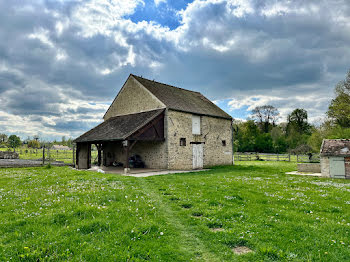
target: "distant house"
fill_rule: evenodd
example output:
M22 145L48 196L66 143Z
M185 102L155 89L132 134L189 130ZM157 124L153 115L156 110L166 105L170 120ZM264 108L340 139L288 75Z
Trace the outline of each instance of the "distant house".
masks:
M350 179L350 139L325 139L322 144L320 153L321 161L321 169L322 175L326 177L339 178L345 178Z
M69 150L71 149L67 146L59 145L53 145L51 148L51 150Z
M200 93L153 81L131 74L126 81L104 116L104 122L79 137L75 140L77 147L76 166L80 169L85 169L91 167L91 145L95 144L98 149L98 165L111 166L114 162L122 163L124 167L129 168L129 156L134 155L140 156L148 168L169 169L198 169L209 166L232 164L232 117L226 113Z

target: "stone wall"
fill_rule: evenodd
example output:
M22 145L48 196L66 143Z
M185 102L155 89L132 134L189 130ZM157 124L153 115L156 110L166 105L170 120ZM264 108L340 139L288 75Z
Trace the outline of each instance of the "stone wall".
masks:
M19 159L19 154L17 152L1 151L0 152L0 159Z
M321 165L321 172L323 177L330 177L330 168L329 157L321 157L320 161Z
M193 165L193 158L191 142L203 142L204 160L204 167L214 166L215 165L228 165L232 164L232 144L231 121L224 119L205 116L201 116L201 135L192 135L192 113L178 112L179 111L168 110L168 117L167 122L168 128L167 132L168 162L168 169L192 169ZM180 138L186 138L186 146L180 146ZM226 146L223 146L222 140L226 141Z
M321 173L321 167L320 163L299 163L298 162L297 167L298 172L308 172L317 173Z
M345 164L345 177L348 179L350 179L350 157L346 157L344 158Z
M129 156L132 156L136 154L140 155L142 160L144 161L147 168L152 168L165 169L167 168L167 164L166 143L164 142L142 141L138 141L133 147L129 153ZM105 145L103 152L104 154L105 161L104 165L110 166L115 161L123 163L125 166L126 160L125 152L121 142L111 142Z
M136 80L132 76L128 78L128 79L124 86L121 90L116 99L115 99L106 113L103 120L107 120L108 118L116 116L142 112L156 109L165 108L165 105L162 103Z
M76 167L79 169L88 169L90 164L89 161L89 157L91 153L91 147L89 144L85 143L77 143L77 163L78 163Z

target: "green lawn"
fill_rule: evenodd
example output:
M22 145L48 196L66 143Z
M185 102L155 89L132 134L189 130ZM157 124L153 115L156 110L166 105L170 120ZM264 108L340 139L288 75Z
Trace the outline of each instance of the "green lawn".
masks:
M51 161L62 161L68 164L72 164L73 162L73 150L51 150L45 149L45 159L49 159L49 156L48 152L50 152L50 157ZM20 160L21 159L36 160L41 160L43 157L43 149L39 149L25 148L21 147L23 148L17 148L16 151L19 155ZM91 153L92 160L93 162L97 161L97 156L98 152L94 149ZM9 151L13 152L13 148L0 148L0 151Z
M137 178L73 170L68 167L13 169L0 169L0 261L139 261L143 260L160 261L309 261L350 261L350 181L294 176L283 174L296 169L296 163L272 162L238 162L235 167L219 167L205 172ZM255 252L242 255L233 254L232 247L247 246Z

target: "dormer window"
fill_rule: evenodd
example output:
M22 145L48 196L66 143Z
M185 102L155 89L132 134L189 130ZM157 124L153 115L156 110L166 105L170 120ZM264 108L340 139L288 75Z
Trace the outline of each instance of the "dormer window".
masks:
M201 133L201 125L200 127L201 121L200 116L196 115L192 115L192 134L195 135L200 135Z

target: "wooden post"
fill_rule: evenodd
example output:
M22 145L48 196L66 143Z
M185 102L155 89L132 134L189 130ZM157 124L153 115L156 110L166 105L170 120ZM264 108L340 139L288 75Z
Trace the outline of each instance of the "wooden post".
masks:
M288 157L289 161L288 159L289 163L291 161L291 157L289 152Z
M126 161L125 168L127 168L128 170L129 166L129 145L127 145L125 149L126 151Z
M49 165L51 164L51 160L50 151L50 146L48 149L48 153Z
M42 164L45 165L45 147L43 147L43 153Z
M101 166L101 151L102 145L100 144L96 144L96 146L98 150L98 166Z

